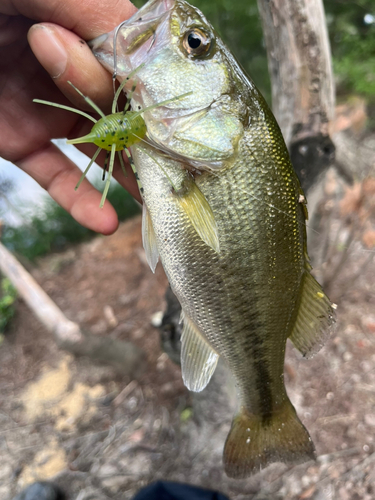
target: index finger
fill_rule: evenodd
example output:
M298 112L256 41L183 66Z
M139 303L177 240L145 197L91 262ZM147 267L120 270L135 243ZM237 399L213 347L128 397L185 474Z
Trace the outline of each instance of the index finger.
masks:
M128 0L118 0L108 1L103 6L103 0L63 0L2 0L0 3L0 13L11 15L22 15L39 22L49 22L57 24L66 28L74 32L86 40L89 40L95 37L112 30L116 26L136 12L136 7Z

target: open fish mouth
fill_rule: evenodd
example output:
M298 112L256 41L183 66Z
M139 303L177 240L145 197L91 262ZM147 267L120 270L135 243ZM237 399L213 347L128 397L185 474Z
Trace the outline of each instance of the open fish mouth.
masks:
M150 72L150 66L157 67L156 71L161 72L167 63L166 53L170 44L170 17L177 0L153 0L147 3L130 18L119 25L111 32L100 36L90 41L89 45L97 59L120 81L132 74L133 76L125 86L124 90L127 94L131 92L133 109L143 109L170 99L170 104L155 109L147 115L148 128L150 133L153 128L151 122L158 123L158 141L154 136L155 142L160 142L161 136L165 141L168 135L178 126L174 121L182 116L189 116L196 111L195 95L177 102L173 100L178 96L192 93L188 87L176 90L166 85L155 84L156 80Z
M152 48L163 43L167 43L167 37L163 37L168 26L168 21L169 15L175 4L175 0L154 0L147 3L130 18L119 25L116 29L109 33L100 36L88 42L88 44L99 61L116 76L126 76L131 71L142 64Z

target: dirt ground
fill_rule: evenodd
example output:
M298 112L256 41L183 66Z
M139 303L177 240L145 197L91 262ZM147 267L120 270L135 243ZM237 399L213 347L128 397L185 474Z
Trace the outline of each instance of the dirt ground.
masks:
M54 340L19 299L16 316L0 349L0 499L8 500L32 481L53 478L73 500L131 499L139 488L157 479L175 480L220 490L234 500L331 500L369 500L375 497L375 262L371 234L374 220L370 198L363 201L363 190L341 192L345 202L337 202L337 185L331 191L327 188L327 201L323 211L321 241L327 246L317 275L325 282L332 300L337 303L337 329L320 353L310 360L303 359L289 344L285 368L287 389L301 419L310 432L317 449L318 460L292 467L274 464L248 480L230 480L224 475L221 458L235 403L233 387L224 367L220 366L208 387L200 395L192 395L183 386L180 370L161 349L158 330L151 325L152 318L163 309L167 281L160 264L154 276L147 266L141 242L141 223L139 218L124 223L114 236L98 237L91 242L45 258L32 271L35 278L69 318L96 334L133 342L146 351L147 369L137 381L122 377L109 367L95 365L88 359L77 359L57 349Z

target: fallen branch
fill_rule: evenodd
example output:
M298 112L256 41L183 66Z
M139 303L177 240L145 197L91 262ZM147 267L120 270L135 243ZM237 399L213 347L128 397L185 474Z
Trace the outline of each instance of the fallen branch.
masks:
M17 291L40 321L54 337L59 347L76 355L87 356L100 363L108 364L121 374L133 377L139 376L143 371L145 366L143 350L131 343L93 335L88 332L83 332L78 324L68 319L60 309L44 291L31 275L27 272L14 256L6 248L0 241L0 271L8 277Z

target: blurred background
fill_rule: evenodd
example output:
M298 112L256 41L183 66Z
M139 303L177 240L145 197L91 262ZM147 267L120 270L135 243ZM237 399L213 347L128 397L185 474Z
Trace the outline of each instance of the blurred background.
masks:
M54 478L75 500L131 498L139 487L161 477L220 489L232 499L369 500L375 497L375 106L375 5L373 0L325 0L324 4L332 53L336 90L336 116L331 134L337 149L336 161L327 174L313 229L319 242L310 251L316 275L337 307L338 323L336 333L314 359L305 361L289 345L285 369L288 392L300 416L313 437L319 457L317 462L294 467L275 465L248 481L231 481L224 476L221 465L222 447L230 424L233 388L221 376L196 399L183 387L179 367L171 361L165 342L161 348L159 331L167 282L160 264L155 275L150 273L141 247L139 207L115 181L108 197L124 222L116 234L105 239L80 226L19 169L0 158L0 227L2 243L13 252L70 319L96 334L133 342L144 350L148 366L143 376L134 380L107 367L94 367L90 361L61 354L46 330L31 314L7 279L0 276L0 389L3 395L0 404L0 447L0 498L8 498L34 480ZM255 0L194 0L223 38L272 107L270 84L262 28ZM84 170L90 160L61 139L55 142ZM93 165L89 178L102 191L101 169Z

